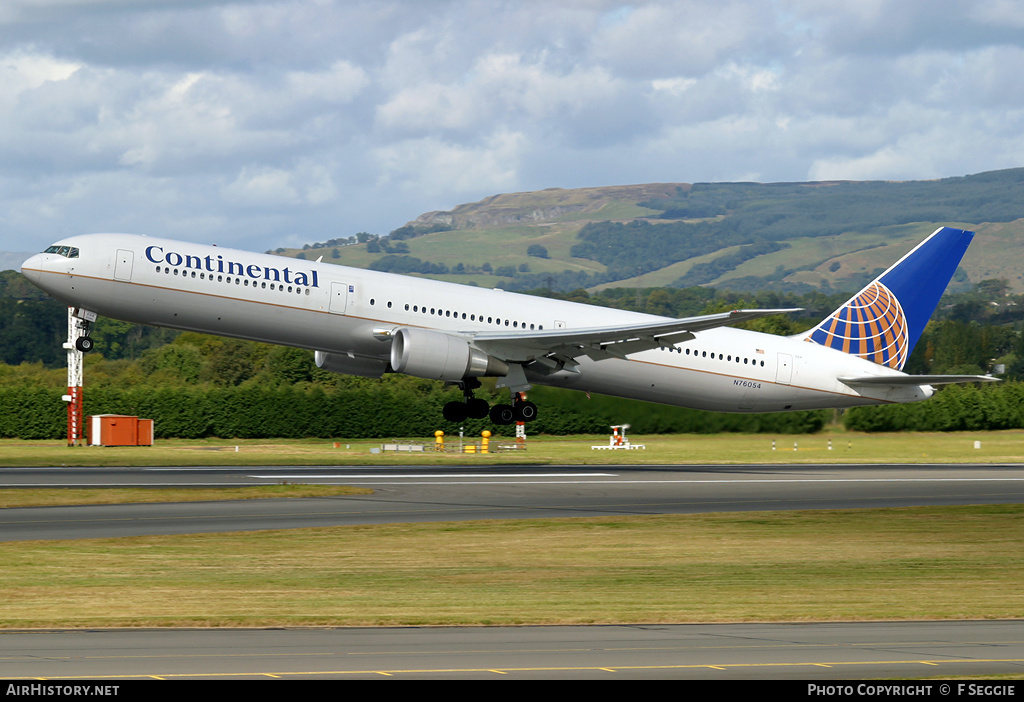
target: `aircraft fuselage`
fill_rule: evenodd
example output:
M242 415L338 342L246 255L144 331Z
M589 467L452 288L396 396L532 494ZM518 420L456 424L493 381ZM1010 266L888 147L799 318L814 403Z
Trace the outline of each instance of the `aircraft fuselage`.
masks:
M387 368L394 329L421 328L450 333L532 331L649 324L666 318L643 314L476 287L212 246L126 234L93 234L67 238L57 244L78 250L76 258L56 253L36 254L21 269L34 284L66 304L125 321L311 349L343 360L345 372L377 376ZM732 328L717 328L695 333L693 340L605 360L579 359L579 368L544 374L525 369L528 382L707 410L734 412L761 412L840 407L921 400L933 394L930 386L850 387L837 378L891 372L863 359L795 337L783 337Z

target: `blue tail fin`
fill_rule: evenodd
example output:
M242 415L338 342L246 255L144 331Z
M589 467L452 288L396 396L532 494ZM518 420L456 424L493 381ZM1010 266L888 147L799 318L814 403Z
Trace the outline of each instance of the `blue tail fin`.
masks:
M806 340L836 349L898 370L902 369L974 236L973 232L945 227L941 227L846 303L819 324L807 335Z

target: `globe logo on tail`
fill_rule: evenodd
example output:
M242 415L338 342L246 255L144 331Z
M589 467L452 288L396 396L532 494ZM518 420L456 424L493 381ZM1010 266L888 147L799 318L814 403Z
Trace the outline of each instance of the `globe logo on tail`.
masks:
M908 327L905 314L895 295L882 283L875 281L821 323L812 331L807 340L899 370L903 368L908 356Z

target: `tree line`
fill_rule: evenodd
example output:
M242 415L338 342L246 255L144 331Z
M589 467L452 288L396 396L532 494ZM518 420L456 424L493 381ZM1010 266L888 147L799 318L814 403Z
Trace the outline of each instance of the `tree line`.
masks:
M390 374L381 379L352 378L317 369L310 351L198 334L154 329L100 318L96 328L97 351L86 356L86 413L136 414L156 419L157 436L287 437L297 435L350 437L430 435L435 429L453 430L439 418L442 404L462 397L455 388L431 381ZM64 365L65 307L44 297L13 272L0 276L0 353L0 437L60 438L65 432ZM1024 296L1008 295L1006 281L984 281L965 293L946 294L904 369L911 373L986 373L1002 368L1001 378L1024 381ZM755 415L710 413L596 396L588 399L579 392L537 387L529 395L544 411L530 427L531 433L605 433L609 425L629 422L638 433L735 431L784 433L818 430L833 417L831 412ZM539 295L678 318L745 307L803 307L803 313L755 320L746 326L767 333L790 335L805 331L845 301L849 294L759 292L745 295L701 287L637 289L616 288L594 293L579 289L564 293L536 290ZM948 386L926 403L854 409L845 413L846 426L858 430L1020 428L1021 384L1007 382L981 388ZM494 403L507 401L507 391L496 391L490 381L478 394ZM464 423L469 433L496 428L481 420Z
M468 436L478 436L485 428L496 435L514 436L515 426L496 426L485 420L467 420L457 425L443 421L440 408L447 402L462 398L456 389L404 376L388 376L378 380L351 377L333 388L307 384L266 387L255 383L226 387L87 387L84 396L84 414L128 414L153 419L156 438L265 438L340 437L356 439L395 437L430 437L439 428L452 436L462 428ZM632 431L641 434L742 432L803 433L821 430L829 416L829 412L803 412L756 415L721 414L634 402L550 388L537 388L528 395L544 408L537 420L528 425L529 434L606 434L612 424L631 423ZM59 388L21 387L0 387L0 438L59 439L66 437L66 408ZM507 394L485 389L476 396L507 402Z
M85 414L131 414L153 419L156 438L299 438L308 437L341 438L430 437L438 428L451 436L461 428L471 437L486 429L498 435L513 436L515 427L497 427L484 420L468 420L456 426L442 421L441 406L460 397L455 389L407 377L389 376L379 380L349 378L338 386L286 385L267 387L252 383L227 387L88 387L85 396ZM726 432L790 434L819 432L832 418L831 410L756 414L712 413L601 396L585 397L582 393L550 388L536 388L528 395L544 408L537 420L527 426L530 434L607 434L610 425L629 422L633 434L715 433ZM852 408L843 413L843 424L850 430L868 432L922 431L958 431L1024 429L1024 382L1009 382L980 386L947 386L926 402ZM66 436L66 411L61 388L20 386L0 388L0 437L59 440ZM502 394L484 390L496 402Z

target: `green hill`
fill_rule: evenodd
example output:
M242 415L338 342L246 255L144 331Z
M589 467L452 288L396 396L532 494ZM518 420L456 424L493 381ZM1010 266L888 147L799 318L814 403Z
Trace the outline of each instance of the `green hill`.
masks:
M392 271L511 290L542 288L556 289L709 285L737 290L828 291L856 289L940 225L962 226L979 232L956 281L962 285L990 278L1005 278L1013 291L1024 291L1019 254L1024 246L1024 169L1011 169L929 181L904 181L780 183L655 184L545 191L498 195L445 212L429 212L385 236L360 235L365 243L328 242L277 253L346 265Z

